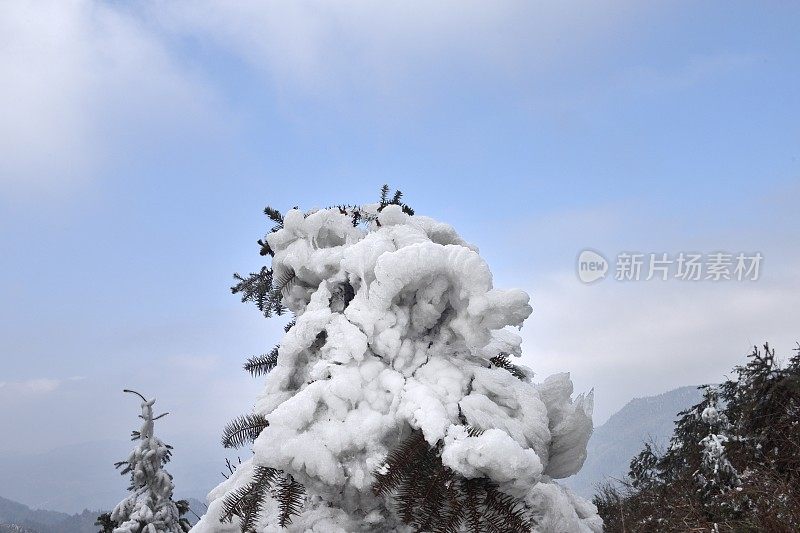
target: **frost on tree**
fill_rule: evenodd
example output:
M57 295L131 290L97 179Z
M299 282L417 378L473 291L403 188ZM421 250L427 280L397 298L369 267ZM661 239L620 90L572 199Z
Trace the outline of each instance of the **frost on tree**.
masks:
M99 517L98 524L103 526L104 530L112 528L113 533L184 533L189 530L189 522L180 516L188 510L188 505L185 501L173 502L173 478L164 468L171 458L171 447L154 436L154 421L165 415L153 416L153 407L155 399L147 400L138 392L125 390L140 397L142 413L140 417L143 421L140 430L132 432L132 438L138 443L126 460L116 464L123 475L130 474L131 481L129 496L119 503L110 514Z
M266 316L291 312L295 316L278 346L266 354L250 358L244 367L254 375L266 374L265 388L250 413L235 420L224 431L225 446L252 446L253 456L208 495L209 510L192 532L284 531L345 532L370 531L600 531L603 526L594 506L553 481L576 473L584 460L591 429L592 395L571 398L573 388L568 374L559 374L533 384L531 371L510 361L520 355L521 338L515 331L532 312L528 295L520 290L494 289L490 270L475 247L464 241L449 225L415 214L384 186L381 202L360 206L343 206L308 212L292 209L284 216L269 207L266 212L276 225L260 243L263 255L272 256L272 265L246 277L238 276L234 292L255 303Z
M702 449L701 466L697 474L697 480L705 494L722 493L740 484L739 474L728 458L726 447L731 441L738 440L731 433L732 428L726 414L720 412L718 402L718 393L715 387L709 387L705 389L704 400L705 406L699 417L708 427L708 433L699 443Z

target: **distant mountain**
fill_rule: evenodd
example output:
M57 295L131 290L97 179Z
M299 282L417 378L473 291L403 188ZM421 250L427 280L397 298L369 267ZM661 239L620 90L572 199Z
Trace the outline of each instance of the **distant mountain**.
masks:
M0 533L37 533L37 532L27 527L16 524L0 524Z
M20 503L0 497L0 533L97 533L98 527L93 525L101 511L95 511L85 510L81 513L71 515L55 511L32 509ZM186 516L192 525L197 522L197 515L202 516L206 510L205 504L193 498L189 498L191 512Z
M93 525L100 511L85 511L79 514L71 515L54 511L34 510L22 504L0 497L0 533L94 533L99 529Z
M587 447L587 459L579 473L562 481L582 496L590 498L595 494L597 485L613 478L621 479L626 476L631 459L641 451L645 442L653 442L662 447L667 444L672 434L677 413L699 402L702 396L701 391L694 386L686 386L655 396L633 399L619 411L610 417L608 421L594 430Z

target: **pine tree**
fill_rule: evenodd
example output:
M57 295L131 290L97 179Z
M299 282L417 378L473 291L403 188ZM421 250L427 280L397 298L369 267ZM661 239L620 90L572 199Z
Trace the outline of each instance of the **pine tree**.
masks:
M109 511L98 516L96 521L94 525L98 526L101 528L97 533L112 533L117 525L115 521L111 519L111 514Z
M258 243L260 254L271 262L248 276L236 274L232 291L268 317L294 314L280 343L268 352L248 358L243 368L254 377L265 376L265 389L252 411L232 421L223 432L222 445L233 448L252 447L253 457L230 469L232 474L209 495L209 509L193 532L353 531L526 532L537 528L556 531L599 531L602 525L592 506L552 480L573 474L581 467L591 429L592 395L573 398L568 374L560 374L535 385L531 371L511 361L521 355L521 337L506 327L520 327L532 310L523 291L493 289L489 267L452 227L417 214L404 202L402 193L383 187L376 204L344 205L313 211L264 209L272 228Z
M762 350L754 346L746 364L734 368L734 376L717 387L705 385L702 401L680 413L668 449L659 456L648 446L632 461L628 484L621 489L610 486L603 487L594 500L606 523L607 531L652 531L654 526L663 531L800 531L800 415L800 349L782 368L776 359L774 350L765 344Z
M122 475L130 475L129 495L114 508L113 512L100 515L96 524L101 527L100 533L184 533L190 530L189 521L181 516L189 510L188 504L185 500L173 501L173 486L172 477L164 468L171 458L172 448L154 436L154 422L168 413L153 416L153 407L155 399L148 400L138 392L126 389L125 392L137 395L142 400L140 417L143 421L139 431L132 431L132 440L138 442L127 459L115 464Z

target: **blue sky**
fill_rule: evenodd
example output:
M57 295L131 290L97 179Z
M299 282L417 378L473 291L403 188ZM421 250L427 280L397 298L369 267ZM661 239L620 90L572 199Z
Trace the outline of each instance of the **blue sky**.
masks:
M791 3L578 2L411 2L393 5L369 2L74 2L5 3L0 10L0 238L3 247L0 277L0 451L49 448L69 443L125 436L134 422L135 404L120 389L139 388L173 413L165 430L173 440L212 442L227 419L249 409L261 385L239 370L245 357L272 347L281 329L230 295L231 272L259 268L256 240L266 231L263 205L312 207L374 200L381 183L401 188L415 210L453 224L488 259L498 286L523 288L531 294L534 312L524 330L525 362L541 375L570 370L580 392L595 387L598 423L633 397L658 393L682 385L718 380L756 343L771 340L787 356L798 339L798 195L800 191L800 9ZM586 246L614 256L617 252L760 251L766 256L761 280L751 283L613 282L584 286L575 275L575 256Z

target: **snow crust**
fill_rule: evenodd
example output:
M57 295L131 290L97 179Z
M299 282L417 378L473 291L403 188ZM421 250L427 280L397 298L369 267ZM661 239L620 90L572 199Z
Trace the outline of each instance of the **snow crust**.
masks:
M337 209L319 210L307 215L296 209L285 214L284 228L268 236L275 274L293 272L298 277L284 293L283 302L298 318L280 343L277 366L271 371L253 409L270 421L253 445L253 456L208 495L209 510L192 532L239 532L237 523L220 523L221 502L225 494L247 484L255 464L284 470L305 486L308 496L301 516L295 517L288 531L408 531L371 491L374 472L412 427L421 430L430 445L443 441L442 462L465 477L489 476L504 491L528 502L538 517L537 531L601 531L602 523L593 505L552 481L576 473L585 459L587 442L592 430L592 393L571 399L573 388L568 374L558 374L536 384L490 364L489 359L501 353L519 357L521 338L511 327L520 327L532 311L525 291L493 289L491 272L475 248L461 239L452 227L426 217L406 215L398 206L388 205L380 213L376 205L362 207L377 216L367 227L356 227ZM257 531L281 531L275 524L276 505L270 501ZM469 436L467 425L483 431L480 436Z
M701 416L701 420L705 423L710 425L714 425L720 423L720 416L718 411L715 406L709 405L702 411Z

